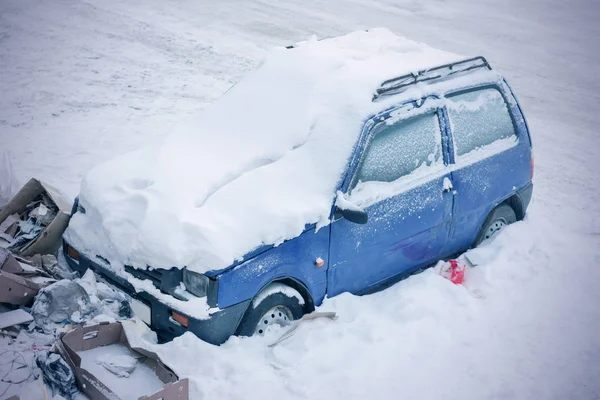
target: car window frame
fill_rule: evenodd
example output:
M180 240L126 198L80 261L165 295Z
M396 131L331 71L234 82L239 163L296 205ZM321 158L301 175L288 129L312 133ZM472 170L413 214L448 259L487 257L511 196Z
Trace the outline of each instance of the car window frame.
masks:
M457 164L457 158L461 157L457 153L454 131L452 126L452 122L447 102L452 97L467 93L482 91L488 89L494 89L499 92L503 100L512 123L514 135L517 137L516 144L518 144L520 139L520 134L519 127L506 94L501 86L496 83L486 83L486 84L453 90L445 93L442 99L444 100L443 109L444 117L447 123L447 133L449 141L448 146L449 144L448 150L450 154L450 164ZM495 141L491 143L485 146L491 145Z
M440 132L440 147L442 154L442 161L444 165L448 165L448 159L445 136L447 135L447 131L445 117L443 114L442 107L435 101L440 99L436 98L430 99L421 99L420 102L415 101L408 103L414 106L403 111L405 113L412 113L416 110L420 110L404 119L400 119L397 123L401 123L405 121L428 113L433 111L433 113L437 119L438 125ZM356 187L357 183L358 175L373 139L376 134L374 131L389 118L395 118L390 115L396 111L400 112L408 104L404 104L403 106L395 108L379 114L369 119L370 125L365 139L364 144L360 150L360 154L352 172L352 176L344 192L348 195L351 195L352 190ZM394 182L382 182L389 184ZM430 101L434 101L433 105Z

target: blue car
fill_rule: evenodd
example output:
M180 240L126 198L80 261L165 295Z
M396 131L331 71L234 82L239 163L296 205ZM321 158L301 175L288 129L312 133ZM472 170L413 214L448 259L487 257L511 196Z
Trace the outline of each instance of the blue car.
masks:
M227 267L199 273L184 268L142 269L125 266L126 273L115 274L102 257L86 254L71 244L66 235L63 250L70 267L82 273L90 269L131 296L133 309L165 342L190 330L208 343L222 344L232 335L250 336L263 334L273 325L284 325L314 310L324 299L346 292L358 295L372 293L429 266L480 244L507 225L523 219L532 196L533 157L529 130L520 106L506 81L499 74L487 74L492 69L484 57L475 57L403 75L382 82L369 101L374 111L366 115L338 185L333 191L329 221L325 226L307 225L302 233L281 243L260 245ZM193 296L205 299L212 311L201 319L164 301L164 295L177 297L182 287ZM140 290L133 287L130 277L151 283L152 290ZM75 204L73 214L86 212L82 206ZM478 74L490 79L467 79ZM403 100L390 105L396 97Z

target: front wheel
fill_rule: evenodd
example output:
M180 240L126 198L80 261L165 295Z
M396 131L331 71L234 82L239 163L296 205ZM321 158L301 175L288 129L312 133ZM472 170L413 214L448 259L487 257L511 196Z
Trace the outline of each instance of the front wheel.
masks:
M477 247L484 241L489 239L506 226L515 222L516 222L516 215L512 207L506 204L501 204L494 209L487 218L482 227L476 239L473 247Z
M303 299L299 292L288 286L281 284L274 284L269 286L262 292L258 294L249 306L238 329L238 335L243 336L264 335L268 329L275 325L282 326L287 326L294 320L301 318L304 313Z

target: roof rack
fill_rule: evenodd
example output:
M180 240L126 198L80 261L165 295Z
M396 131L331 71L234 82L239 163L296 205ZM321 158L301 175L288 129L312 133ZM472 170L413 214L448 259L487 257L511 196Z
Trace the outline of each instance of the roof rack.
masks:
M422 82L427 82L445 79L454 74L467 72L482 68L493 69L484 57L480 56L452 63L447 64L405 75L387 80L383 82L374 95L372 100L374 101L383 96L394 95L400 93L410 86Z

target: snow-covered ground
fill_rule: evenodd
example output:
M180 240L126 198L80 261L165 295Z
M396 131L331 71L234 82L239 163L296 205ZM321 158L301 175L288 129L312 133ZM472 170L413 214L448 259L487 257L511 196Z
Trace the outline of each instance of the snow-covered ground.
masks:
M138 147L167 133L173 125L207 106L256 65L269 47L297 42L313 35L332 36L375 26L386 26L396 33L458 54L487 56L493 66L505 74L522 103L533 134L536 168L534 199L527 220L510 227L486 247L486 262L471 274L467 290L427 271L378 294L361 298L345 295L326 301L323 309L337 311L339 320L304 323L292 338L270 349L262 339L233 339L220 349L204 343L189 334L157 349L178 374L192 378L192 398L322 399L326 398L523 399L600 399L600 211L599 158L600 142L594 117L600 102L600 81L597 77L600 4L592 0L482 1L318 1L159 1L33 1L3 0L0 5L0 151L7 150L20 183L34 175L76 196L82 176L96 163Z

